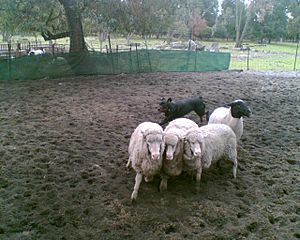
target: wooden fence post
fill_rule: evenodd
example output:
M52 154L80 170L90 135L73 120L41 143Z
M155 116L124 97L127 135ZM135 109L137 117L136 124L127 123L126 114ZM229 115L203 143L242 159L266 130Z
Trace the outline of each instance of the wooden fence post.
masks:
M134 72L133 71L132 62L132 46L130 43L130 53L129 51L130 57L130 73Z
M11 80L11 43L8 43L8 70L9 80Z
M21 45L18 41L16 49L16 53L18 57L21 55Z
M51 46L52 55L56 54L55 53L55 45L53 43Z
M249 63L250 53L250 49L251 48L247 47L247 70L249 70Z
M135 43L136 53L137 63L138 69L138 73L140 70L139 60L138 51L138 45L139 44Z
M194 72L196 72L197 66L197 54L198 52L196 48L195 53L195 57L194 68Z
M296 71L296 66L298 53L299 41L297 44L295 57L294 64L294 69L292 70Z

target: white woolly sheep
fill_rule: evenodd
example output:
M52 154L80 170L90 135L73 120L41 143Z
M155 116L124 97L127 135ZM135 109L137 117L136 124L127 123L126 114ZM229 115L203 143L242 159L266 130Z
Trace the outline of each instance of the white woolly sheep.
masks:
M43 48L37 49L32 49L30 48L28 52L28 55L40 55L45 54L45 50Z
M163 160L163 165L162 169L161 176L160 190L162 191L167 189L167 181L170 176L177 176L181 174L183 167L182 156L183 158L184 137L188 129L193 128L198 126L195 122L189 119L185 118L179 118L170 122L167 126L164 131L165 145L165 154Z
M185 138L183 159L185 170L190 171L196 171L196 176L197 186L200 182L201 178L202 170L210 167L212 163L216 163L224 157L229 160L233 162L233 175L236 179L237 163L237 155L236 144L237 146L236 136L233 131L230 127L224 124L211 124L198 128L193 128L187 131Z
M131 136L128 150L129 156L127 167L131 164L136 173L134 189L131 196L131 200L136 200L138 195L138 191L144 175L145 182L148 182L152 180L154 176L160 172L162 165L162 157L164 149L164 143L163 130L161 126L156 123L148 122L143 122L135 129Z
M214 124L216 123L221 124L225 124L231 127L234 132L236 136L238 142L243 133L243 117L245 116L250 117L251 111L249 107L247 106L243 100L235 100L235 101L227 105L230 108L224 107L220 107L214 110L210 116L209 119L208 124Z

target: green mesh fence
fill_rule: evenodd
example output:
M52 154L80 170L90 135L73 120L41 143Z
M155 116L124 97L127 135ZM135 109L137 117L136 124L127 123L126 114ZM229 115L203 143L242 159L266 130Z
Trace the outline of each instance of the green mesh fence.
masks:
M201 72L225 70L229 69L230 59L230 53L220 53L200 51L185 51L163 50L139 50L135 51L108 53L91 52L83 54L73 53L57 55L48 55L26 56L10 59L0 59L0 80L19 79L29 79L52 78L69 76L102 74L103 75L109 74L132 73L159 72Z

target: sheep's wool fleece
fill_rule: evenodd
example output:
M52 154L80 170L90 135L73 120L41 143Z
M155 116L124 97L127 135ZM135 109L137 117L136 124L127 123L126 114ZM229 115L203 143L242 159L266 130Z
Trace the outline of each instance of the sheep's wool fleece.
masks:
M182 172L183 164L182 158L183 156L183 140L185 136L187 130L191 128L198 127L198 125L193 121L189 119L185 118L179 118L170 122L166 128L164 132L165 134L165 139L166 149L168 145L176 146L173 157L173 160L169 161L169 160L164 159L163 164L163 169L166 174L170 176L177 176Z
M162 154L164 149L163 134L163 130L160 125L155 123L147 122L142 123L136 128L131 136L128 150L129 154L129 158L130 158L132 162L132 166L136 172L141 172L145 176L152 176L156 174L160 169L162 165ZM159 160L155 161L151 161L151 158L148 152L147 145L144 136L148 136L146 135L151 135L151 140L160 142L161 146L161 156Z
M230 151L236 151L236 137L234 133L230 127L224 124L212 124L208 125L198 128L194 128L189 131L186 136L186 139L197 139L201 143L202 159L202 163L205 169L206 168L210 167L211 163L219 160L222 156L230 154Z
M165 131L166 132L170 129L180 129L184 131L188 130L189 129L194 127L198 127L198 125L193 121L189 119L185 118L179 118L170 122L166 128Z
M237 141L240 139L243 133L243 117L239 118L233 118L231 114L231 108L220 107L216 109L215 109L211 115L210 115L208 124L214 124L216 123L221 124L225 124L231 127L231 128L234 132L236 135Z

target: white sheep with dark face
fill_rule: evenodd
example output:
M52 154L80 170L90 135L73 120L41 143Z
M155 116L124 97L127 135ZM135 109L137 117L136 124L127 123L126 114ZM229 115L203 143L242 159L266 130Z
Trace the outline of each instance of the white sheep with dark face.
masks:
M237 146L236 136L232 129L228 126L224 124L212 124L197 128L193 128L187 131L185 138L183 159L185 170L191 172L196 171L196 180L199 185L201 178L202 170L209 168L212 164L217 162L224 157L229 160L233 163L233 175L236 179L237 166L238 162L237 159L237 155L236 144Z
M161 176L160 190L162 191L167 189L167 182L169 177L172 176L172 177L180 175L183 169L183 163L182 158L183 156L184 138L187 130L194 127L198 127L198 125L193 121L189 119L185 118L179 118L170 122L167 126L164 131L165 143L165 152L163 160L163 165L162 169Z
M229 104L226 105L229 107L220 107L214 110L210 116L209 119L208 124L225 124L231 127L234 132L235 132L238 142L241 137L243 133L243 117L245 116L250 117L251 111L244 101L239 99L240 100L236 100Z
M164 141L163 130L161 126L156 123L148 122L143 122L135 129L131 136L129 145L128 149L129 157L127 164L127 168L131 165L136 172L135 182L134 189L131 196L131 200L136 200L138 195L138 191L144 175L145 182L148 182L152 180L154 176L160 172L162 165L162 161L164 149Z

